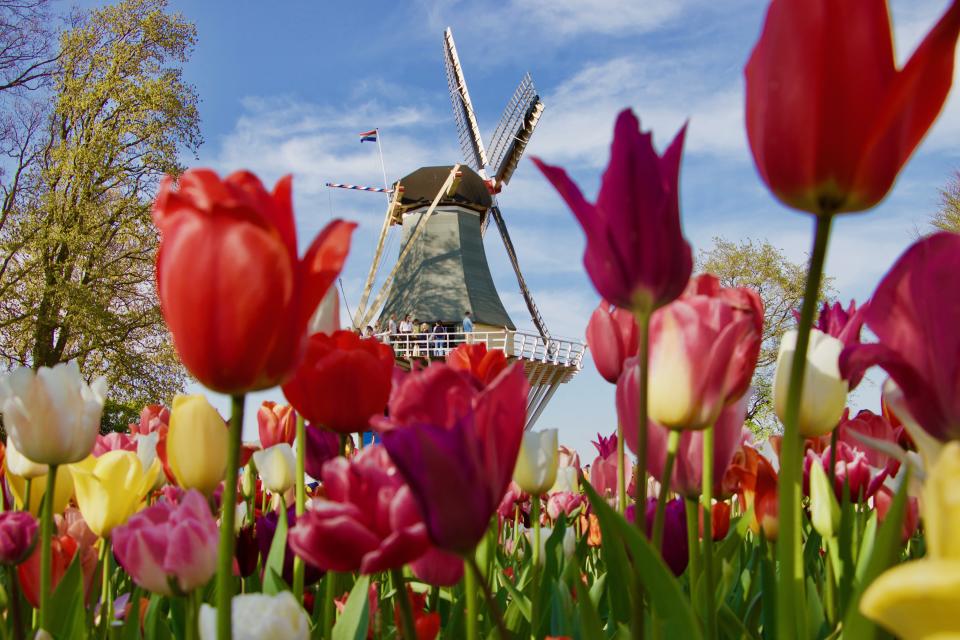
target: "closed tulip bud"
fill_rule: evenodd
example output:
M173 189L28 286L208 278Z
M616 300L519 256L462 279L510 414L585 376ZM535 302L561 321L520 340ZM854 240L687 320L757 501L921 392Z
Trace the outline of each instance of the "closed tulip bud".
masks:
M32 551L37 538L38 522L30 513L19 511L13 511L0 514L0 564L9 565L16 565L26 559Z
M281 443L264 450L253 452L253 460L256 465L265 488L269 491L276 494L283 494L294 485L296 462L295 455L291 446L285 443Z
M556 480L558 463L558 429L547 429L540 431L528 431L524 433L514 472L514 479L524 491L534 496L539 496L549 490Z
M608 382L615 384L620 376L625 360L636 354L638 339L638 327L633 313L627 309L613 308L603 299L591 316L586 329L586 337L595 366L602 377Z
M17 450L12 438L7 441L4 460L6 471L26 479L34 479L42 476L46 476L48 472L48 465L37 463L27 458Z
M810 487L811 519L814 529L825 539L831 538L837 533L840 522L840 509L826 473L821 464L815 463L810 466Z
M262 449L267 449L277 444L284 442L292 445L295 439L297 415L292 406L281 404L271 401L264 401L258 411L257 415L260 443Z
M146 495L153 486L161 468L158 461L148 470L143 469L140 460L134 452L117 450L108 452L98 458L91 457L70 467L74 480L78 506L90 529L99 536L107 538L114 528L126 522L140 507Z
M844 346L843 342L816 329L812 329L804 367L804 378L802 396L800 401L799 432L803 437L814 438L828 433L837 426L846 406L848 383L841 377L838 361ZM784 334L779 349L773 385L772 394L775 412L782 422L785 417L791 368L796 346L797 332L793 330Z
M178 484L185 489L195 488L210 496L224 478L227 463L228 431L224 421L203 395L179 395L174 398L166 444L166 457Z
M19 368L0 379L0 409L10 439L24 456L37 463L58 465L77 462L88 456L93 449L99 430L102 412L107 390L106 380L102 377L89 384L84 380L76 363L72 361L52 368L41 367L36 371L26 368Z
M260 640L264 638L275 638L287 640L307 640L310 636L310 620L303 608L289 591L284 591L272 596L256 593L234 596L231 604L232 640ZM201 640L217 640L217 610L209 605L203 604L200 613L199 628Z

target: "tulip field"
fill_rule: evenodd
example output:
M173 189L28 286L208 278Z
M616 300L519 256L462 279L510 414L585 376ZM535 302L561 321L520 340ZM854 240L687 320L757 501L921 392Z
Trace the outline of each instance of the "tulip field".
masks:
M110 390L104 378L87 379L76 362L8 371L0 376L0 411L5 432L0 497L0 639L333 639L771 639L960 638L960 235L946 231L918 238L882 277L869 300L844 304L818 302L834 219L841 214L866 211L881 203L948 99L960 23L960 2L952 2L902 67L894 65L889 11L880 0L773 0L744 71L746 136L761 180L772 198L808 216L812 229L805 295L794 326L781 338L771 394L779 432L757 437L744 423L763 336L765 303L753 288L726 286L712 273L695 274L692 250L682 232L679 190L686 126L660 153L630 108L616 118L608 163L594 202L548 157L533 159L543 178L557 190L587 237L583 266L601 299L586 330L592 361L615 392L617 423L596 426L595 452L573 451L556 429L525 430L530 386L521 363L481 342L463 344L426 364L400 369L390 345L343 326L332 290L350 251L355 222L332 220L299 255L290 175L269 189L254 174L194 168L161 181L151 212L159 239L154 286L176 355L199 385L232 398L230 416L222 416L202 393L156 399L125 432L100 433ZM848 397L869 372L885 381L879 406L852 410ZM287 401L253 406L246 394L278 387ZM242 442L243 415L256 412L260 441Z

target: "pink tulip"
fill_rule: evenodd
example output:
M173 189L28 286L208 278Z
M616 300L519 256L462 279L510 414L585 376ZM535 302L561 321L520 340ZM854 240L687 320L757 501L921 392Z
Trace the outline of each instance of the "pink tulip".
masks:
M296 425L297 415L292 406L264 400L257 414L257 418L261 448L266 449L280 443L293 444L296 434Z
M560 445L558 452L558 468L571 467L576 469L578 473L581 469L581 463L579 453L575 450L571 449L564 445Z
M879 339L879 343L850 345L841 353L839 365L844 378L853 380L874 364L882 367L903 392L906 408L919 425L935 438L943 441L960 438L960 330L960 278L960 234L941 232L914 243L897 261L879 285L865 314L866 324Z
M92 453L95 457L99 457L105 453L115 450L121 450L137 452L137 441L135 437L119 432L112 432L104 435L97 435Z
M575 513L577 509L586 504L586 501L583 495L570 492L557 492L549 496L547 503L546 511L551 520L555 521L562 515L569 517Z
M205 497L197 490L189 490L177 505L161 501L133 516L126 524L114 529L112 536L114 552L120 564L141 588L166 596L187 593L206 584L216 572L218 528Z
M16 565L26 559L32 551L37 540L38 521L28 512L24 511L9 511L0 514L0 564L9 565Z
M867 463L875 469L882 469L886 468L891 476L896 475L899 468L899 462L894 458L872 447L856 437L856 433L862 435L896 445L898 441L898 433L887 419L868 410L861 410L853 419L846 412L837 429L837 441L845 443L853 449L864 452Z
M863 451L851 447L843 442L838 442L834 470L834 488L837 499L841 501L844 491L844 486L849 485L849 497L852 502L857 503L863 502L874 495L888 474L885 470L873 475ZM821 464L825 472L829 473L831 457L831 448L827 447L820 455L809 449L804 460L804 485L805 493L809 493L809 472L812 464Z
M308 563L322 570L369 574L400 567L424 554L429 548L427 532L413 495L382 446L372 444L350 460L340 457L325 463L321 474L326 499L311 501L309 509L290 530L288 540L293 551Z
M905 544L913 535L917 531L919 524L919 502L916 496L908 496L908 502L902 525L901 534L901 541ZM879 523L884 521L894 499L894 495L892 491L885 486L881 486L874 496L874 501Z
M641 133L636 116L629 109L621 112L616 121L610 158L596 203L589 203L563 169L548 165L536 158L534 162L558 191L579 221L587 237L584 265L594 285L602 296L618 307L648 313L678 297L689 279L693 264L690 246L683 237L680 222L678 183L685 127L678 134L661 157L654 148L651 133Z
M528 505L524 505L530 501L530 495L524 492L516 482L511 480L497 510L501 518L509 520L513 519L516 513L516 509L519 505L521 511L524 512L528 510Z
M170 416L170 412L168 408L162 405L152 404L144 407L141 412L139 424L129 424L129 429L132 435L147 435L159 430L166 431L169 423Z
M638 343L638 329L635 317L629 310L612 307L603 299L591 316L586 331L587 342L596 367L601 376L611 384L615 384L621 373L625 359L636 354Z
M590 483L599 495L609 499L618 498L618 481L617 446L618 440L616 434L605 438L598 433L598 441L592 442L598 451L598 455L590 467ZM629 485L627 489L627 494L633 496L636 487L633 478L633 464L629 458L625 456L625 476Z
M758 294L751 289L721 287L718 278L708 274L693 279L683 296L653 315L650 330L650 351L649 418L668 428L697 430L709 427L716 421L724 407L736 401L747 392L753 374L762 339L763 306ZM625 430L637 429L635 423L622 422Z

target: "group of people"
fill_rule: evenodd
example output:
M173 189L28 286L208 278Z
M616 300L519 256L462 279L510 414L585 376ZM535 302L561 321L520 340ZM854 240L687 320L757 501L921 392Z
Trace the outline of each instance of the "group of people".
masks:
M460 327L453 325L445 325L437 320L432 326L426 322L420 322L410 313L398 322L396 314L391 314L385 325L367 326L362 333L364 337L378 337L388 344L393 344L398 353L413 356L427 356L442 357L460 341L452 338L447 334L462 333L468 334L473 332L474 325L470 311L466 311Z

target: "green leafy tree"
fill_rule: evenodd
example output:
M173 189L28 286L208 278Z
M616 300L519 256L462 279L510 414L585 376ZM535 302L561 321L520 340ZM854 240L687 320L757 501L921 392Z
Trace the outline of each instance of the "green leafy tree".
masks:
M940 207L936 214L931 218L931 224L936 228L940 230L955 232L960 232L960 173L956 173L940 192Z
M801 307L806 279L806 266L789 261L781 250L766 240L747 239L735 242L716 236L710 249L700 252L697 259L697 271L714 273L725 287L750 287L758 292L764 305L764 323L761 349L752 383L752 389L747 410L747 422L757 435L768 435L779 430L772 403L772 383L780 339L784 332L796 326L793 311ZM832 278L825 278L820 299L831 293Z
M111 384L111 401L103 425L108 429L123 428L144 403L168 398L185 384L185 373L174 354L153 287L153 267L158 238L151 222L151 202L161 175L180 173L179 153L195 151L200 141L196 91L182 80L181 68L195 43L195 27L178 14L166 12L166 0L125 0L76 17L71 28L61 34L46 107L24 148L29 157L0 222L0 357L7 365L48 366L75 359L87 377L106 375Z

